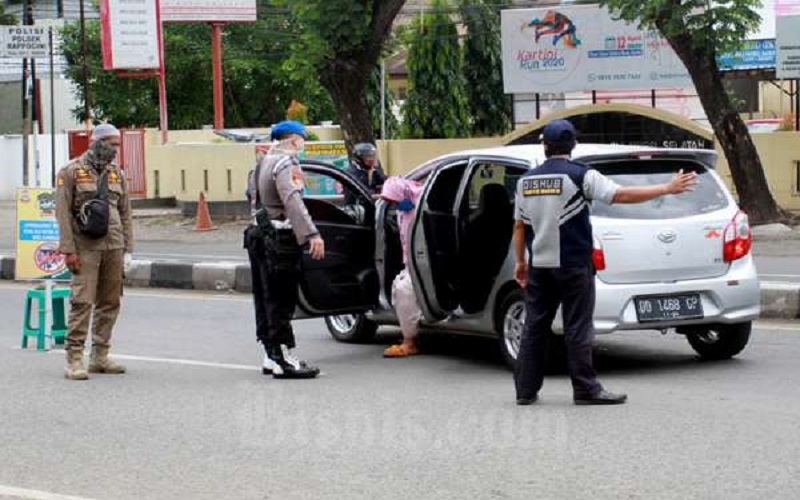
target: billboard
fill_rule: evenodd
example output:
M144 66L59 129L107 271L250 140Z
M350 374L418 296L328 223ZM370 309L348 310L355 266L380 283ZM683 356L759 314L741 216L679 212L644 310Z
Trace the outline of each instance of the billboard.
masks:
M777 18L776 23L777 46L776 67L776 78L781 79L796 79L800 78L800 16L794 15L792 16L781 16Z
M502 47L504 87L506 93L574 92L579 91L671 88L692 86L692 81L684 66L667 42L656 31L641 31L637 26L614 18L606 8L593 5L580 6L502 10Z
M16 245L15 280L63 279L69 279L70 274L66 267L63 256L58 252L59 240L59 229L55 212L55 190L51 188L21 188L17 190L16 207L17 218L16 231Z
M161 14L163 22L255 22L257 17L256 0L161 0Z
M160 37L160 26L158 14L158 0L102 0L100 7L101 23L101 41L104 70L115 70L155 69L160 67L159 41Z

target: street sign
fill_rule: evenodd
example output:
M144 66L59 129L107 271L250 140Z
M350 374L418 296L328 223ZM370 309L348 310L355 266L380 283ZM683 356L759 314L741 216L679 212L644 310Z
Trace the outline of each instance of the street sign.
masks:
M257 11L256 0L161 0L161 14L163 22L255 22L257 18Z
M777 47L776 56L776 78L781 79L800 79L800 16L779 16L776 20L776 43Z
M41 27L22 25L15 25L11 26L3 26L0 32L0 57L5 58L15 58L20 59L29 58L33 59L38 58L48 58L50 50L48 31L47 27Z
M771 69L775 67L776 61L776 51L775 40L750 40L746 41L740 49L734 52L721 54L717 58L720 70L724 71L733 70Z
M159 50L160 28L158 20L158 0L103 0L100 6L102 51L104 70L122 70L155 69L160 67L160 55Z

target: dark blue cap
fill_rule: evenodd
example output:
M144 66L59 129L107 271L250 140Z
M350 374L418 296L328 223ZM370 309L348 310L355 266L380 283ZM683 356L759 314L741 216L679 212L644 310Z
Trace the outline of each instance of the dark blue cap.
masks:
M542 131L542 137L546 142L553 143L571 142L576 140L577 136L577 131L570 121L561 119L563 120L555 120L547 124Z
M296 134L305 138L307 137L304 125L299 122L291 120L286 120L279 123L272 127L271 132L271 139L276 140L285 135L290 134Z

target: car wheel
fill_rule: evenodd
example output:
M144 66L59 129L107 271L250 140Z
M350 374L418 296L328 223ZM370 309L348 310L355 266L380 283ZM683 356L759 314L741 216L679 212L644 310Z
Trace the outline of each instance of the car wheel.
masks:
M514 369L519 351L523 328L525 322L526 308L524 292L518 289L509 293L503 301L499 310L496 325L499 337L501 353L506 363L510 369Z
M333 315L324 317L328 329L333 338L341 342L356 343L370 341L375 335L378 328L378 324L368 319L362 314L347 314L343 315Z
M690 332L686 334L687 340L692 347L702 358L712 360L722 360L729 359L738 354L744 349L748 342L750 337L752 326L751 322L729 325L721 325L715 326L706 330Z

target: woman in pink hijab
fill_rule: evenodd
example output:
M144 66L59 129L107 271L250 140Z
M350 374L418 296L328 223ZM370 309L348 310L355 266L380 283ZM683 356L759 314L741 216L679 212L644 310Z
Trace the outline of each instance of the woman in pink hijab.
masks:
M419 353L416 340L422 313L417 301L410 273L406 266L394 280L392 287L392 300L400 325L403 337L403 343L388 347L384 352L384 357L405 357ZM399 230L403 254L403 262L407 265L409 255L409 231L416 214L416 209L424 188L419 183L396 176L386 179L382 189L381 198L385 201L394 205L397 209Z

